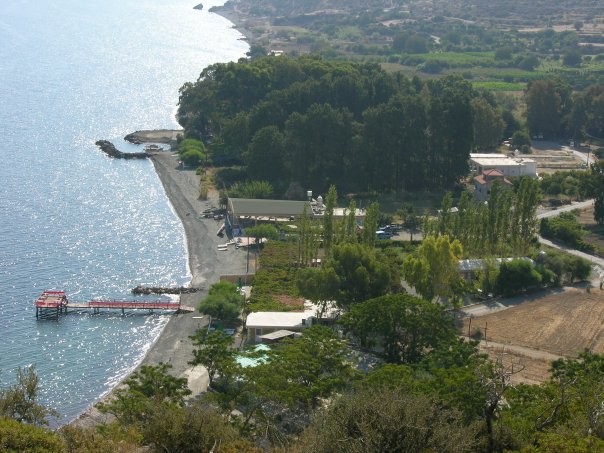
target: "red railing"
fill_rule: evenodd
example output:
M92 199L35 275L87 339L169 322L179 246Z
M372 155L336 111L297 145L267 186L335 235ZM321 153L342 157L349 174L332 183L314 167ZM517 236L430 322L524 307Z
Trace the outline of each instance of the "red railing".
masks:
M160 301L154 302L123 301L122 301L90 301L88 305L93 308L134 309L153 309L174 310L178 310L180 307L180 303L164 302Z
M58 308L67 304L67 299L64 291L52 291L46 290L37 298L35 304L37 308Z

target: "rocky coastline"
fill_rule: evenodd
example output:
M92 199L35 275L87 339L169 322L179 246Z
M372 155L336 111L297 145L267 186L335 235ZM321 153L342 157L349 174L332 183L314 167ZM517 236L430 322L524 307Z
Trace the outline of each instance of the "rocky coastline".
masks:
M225 251L218 251L218 246L225 241L216 236L215 232L220 221L198 215L204 211L218 205L218 192L210 192L208 201L199 199L199 186L200 178L193 169L182 168L179 164L178 154L171 152L149 152L149 158L153 164L170 202L184 226L191 282L187 290L177 295L182 305L195 308L207 293L209 287L220 279L222 275L242 275L246 273L246 255L243 249L230 248ZM168 363L171 367L171 374L187 378L192 382L196 382L193 389L195 393L204 392L207 386L207 373L203 367L193 367L188 363L193 356L194 347L190 337L200 328L208 325L209 318L197 312L184 312L172 315L156 341L151 347L140 365L156 365L160 363ZM111 416L100 413L96 407L92 406L71 423L78 426L91 427L106 423L111 420ZM110 394L104 398L111 398Z
M110 142L106 140L98 140L95 144L106 154L110 157L114 158L133 159L144 159L149 157L149 154L146 152L126 153L119 150Z

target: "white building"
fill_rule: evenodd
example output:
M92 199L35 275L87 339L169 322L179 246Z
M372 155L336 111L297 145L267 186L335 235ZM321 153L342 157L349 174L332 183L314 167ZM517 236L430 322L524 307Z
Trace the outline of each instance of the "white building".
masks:
M497 170L502 173L505 177L518 177L522 176L537 177L537 165L535 160L523 157L509 157L503 154L492 153L494 154L470 153L470 162L471 166L478 174L482 174L488 170Z
M249 314L246 321L247 333L247 343L259 343L264 340L260 337L279 331L287 331L288 333L299 332L306 328L311 326L315 314L315 310L306 310L302 312L254 312Z

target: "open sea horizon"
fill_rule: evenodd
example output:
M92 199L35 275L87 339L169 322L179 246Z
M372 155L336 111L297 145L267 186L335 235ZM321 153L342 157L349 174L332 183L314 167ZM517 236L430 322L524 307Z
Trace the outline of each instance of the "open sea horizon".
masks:
M187 284L190 280L183 226L174 212L150 160L112 160L93 144L100 139L111 140L121 151L137 150L122 140L125 135L139 129L179 128L174 118L180 86L196 80L203 68L212 63L238 60L249 48L229 21L207 10L225 0L206 0L202 11L192 9L199 1L167 0L106 0L102 2L59 0L48 2L25 0L0 3L0 104L1 171L0 206L0 386L13 385L17 368L35 365L40 379L40 402L58 411L61 416L50 425L67 424L121 381L140 362L165 325L169 315L133 313L71 313L56 320L36 321L33 300L45 289L65 290L70 300L83 302L92 299L135 299L129 291L138 284L163 286Z

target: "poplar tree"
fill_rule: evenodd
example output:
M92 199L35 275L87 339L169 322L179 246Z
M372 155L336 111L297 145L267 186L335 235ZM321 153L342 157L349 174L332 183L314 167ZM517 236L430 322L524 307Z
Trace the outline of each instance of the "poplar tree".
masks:
M362 241L365 245L372 247L375 245L376 235L380 211L379 210L379 202L373 202L368 205L366 210L365 217L363 224L363 228Z
M326 197L325 210L323 218L323 241L326 258L330 255L332 245L334 242L335 234L333 214L337 201L337 191L335 186L331 184Z
M357 242L357 236L356 207L356 202L352 199L348 207L348 211L345 219L342 223L342 230L341 241L344 243L353 243Z

